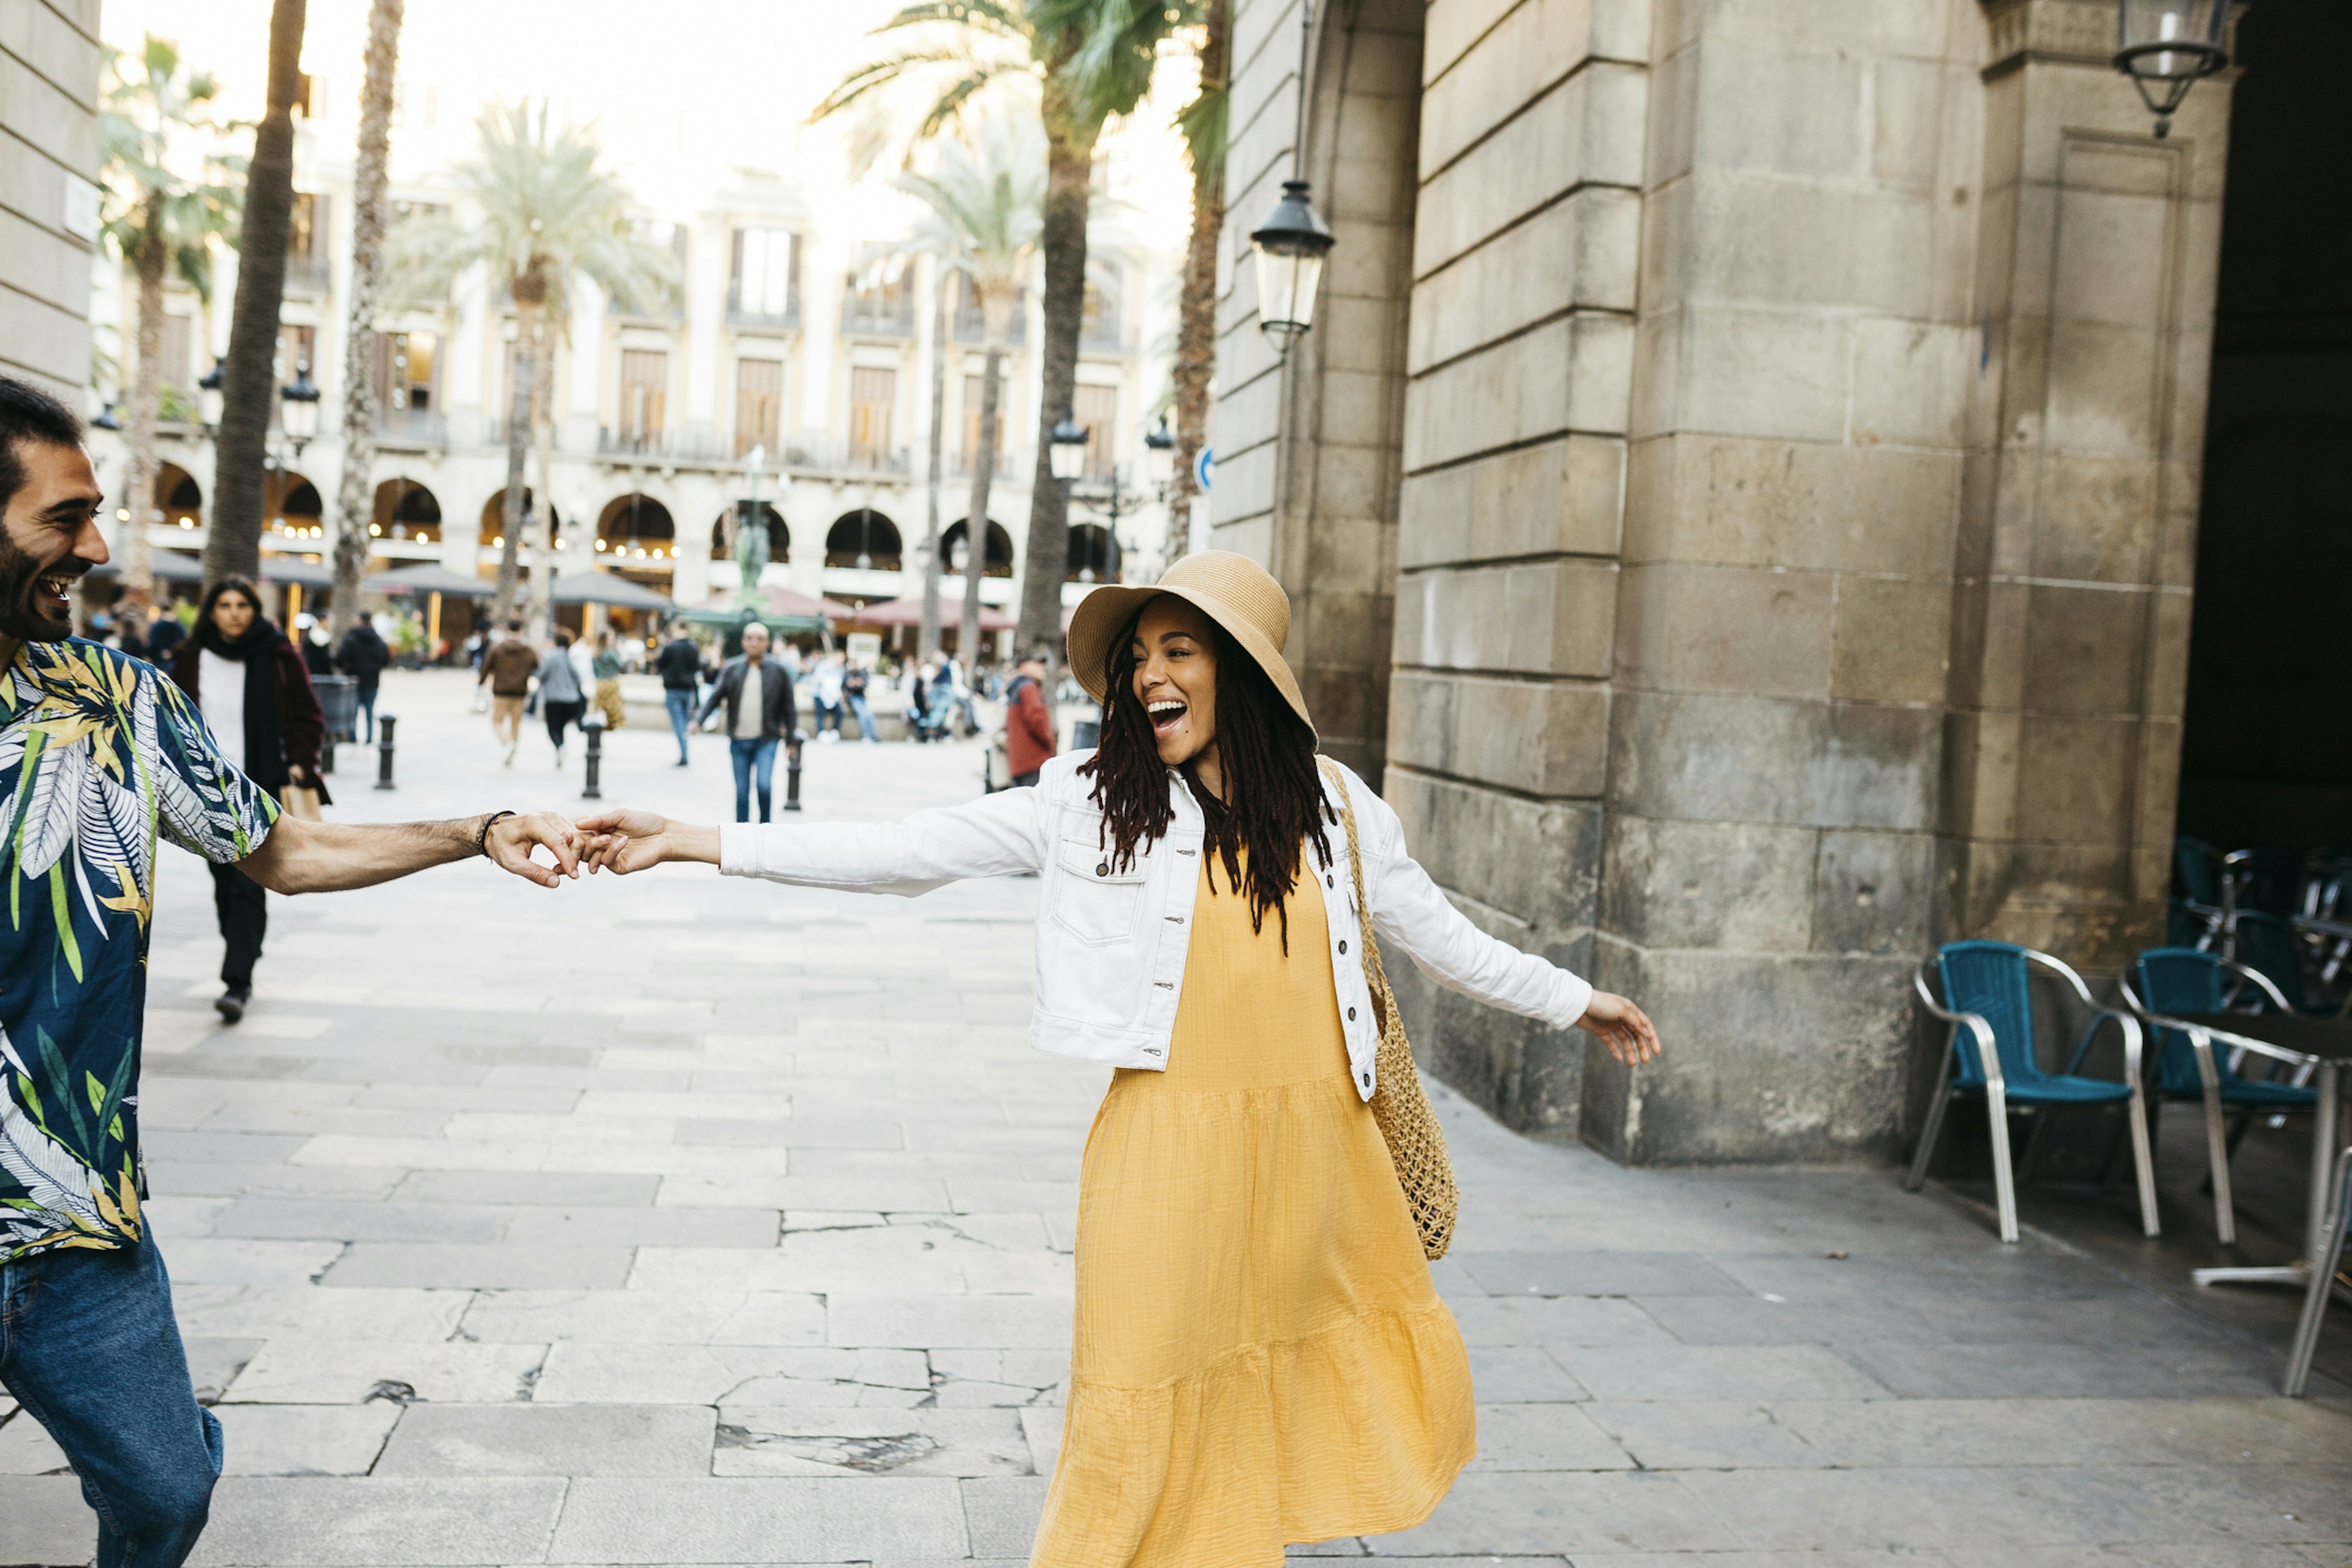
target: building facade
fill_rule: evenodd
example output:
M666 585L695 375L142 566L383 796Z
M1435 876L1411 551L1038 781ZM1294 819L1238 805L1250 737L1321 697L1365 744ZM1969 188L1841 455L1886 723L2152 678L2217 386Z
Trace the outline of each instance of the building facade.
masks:
M556 354L548 488L557 527L556 570L617 570L690 607L733 596L738 576L726 527L747 501L765 508L772 543L766 584L858 604L919 595L926 563L934 298L945 289L948 310L940 523L948 555L948 623L956 621L983 363L982 321L952 271L893 254L898 210L849 212L830 188L820 202L793 173L737 167L705 182L635 185L641 238L675 255L684 284L676 309L652 317L625 313L582 280ZM498 281L475 269L440 300L391 301L378 317L374 570L433 560L467 574L493 573L500 551L516 321ZM1075 489L1067 594L1094 581L1157 571L1166 514L1144 473L1146 420L1166 388L1165 356L1145 353L1173 320L1165 282L1174 262L1111 224L1096 247L1073 417L1092 435L1087 477ZM318 436L298 451L275 436L267 553L319 559L331 552L343 454L340 435L352 216L350 142L356 106L319 103L319 118L298 120L296 211L280 329L279 384L306 368L322 394ZM162 475L146 524L158 548L201 552L214 454L199 418L198 380L226 349L235 256L225 254L211 309L176 284L167 299ZM985 539L982 601L1005 607L1024 568L1038 405L1040 312L1024 301L1014 321ZM470 116L406 106L394 131L395 216L430 207L471 216L442 170L469 149ZM135 287L110 259L90 270L85 256L79 278L104 338L132 349ZM128 473L123 443L100 434L96 450L110 487ZM1114 517L1108 485L1115 474L1124 488Z
M1935 942L1969 935L2017 939L2108 973L2162 931L2180 765L2222 210L2237 72L2198 85L2166 138L2113 67L2113 0L1375 0L1316 9L1303 52L1298 0L1237 0L1213 537L1269 563L1298 604L1292 653L1334 751L1379 774L1432 873L1481 925L1643 1001L1669 1053L1636 1073L1567 1035L1480 1010L1407 977L1407 1016L1428 1063L1512 1125L1642 1163L1891 1159L1900 1149L1941 1047L1916 1026L1909 983ZM1315 328L1281 363L1257 330L1247 237L1297 161L1337 236Z
M75 398L92 377L89 276L99 237L100 142L96 106L102 57L98 37L99 0L26 0L6 9L0 31L0 143L8 154L0 161L0 373L35 379Z

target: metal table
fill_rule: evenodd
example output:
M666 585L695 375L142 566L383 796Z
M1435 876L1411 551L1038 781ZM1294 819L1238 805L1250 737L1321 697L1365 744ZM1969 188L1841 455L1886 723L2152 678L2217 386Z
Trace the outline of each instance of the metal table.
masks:
M2192 1276L2197 1284L2240 1283L2284 1284L2299 1289L2308 1286L2313 1259L2322 1254L2326 1226L2344 1222L2330 1213L2334 1154L2343 1147L2341 1079L2346 1067L2352 1064L2352 1020L2313 1018L2292 1015L2222 1014L2149 1015L2152 1025L2179 1028L2207 1041L2297 1065L2311 1063L2317 1094L2304 1259L2282 1267L2223 1267L2195 1269Z

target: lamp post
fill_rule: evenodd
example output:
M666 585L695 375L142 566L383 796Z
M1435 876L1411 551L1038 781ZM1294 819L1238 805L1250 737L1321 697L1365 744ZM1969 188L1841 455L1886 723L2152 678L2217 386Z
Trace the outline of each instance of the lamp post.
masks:
M1053 477L1066 487L1084 476L1088 438L1087 429L1076 424L1071 410L1066 409L1060 420L1049 432L1049 460Z
M2230 58L2222 42L2231 0L2118 0L2118 48L2112 59L2116 68L2131 79L2156 120L2155 135L2161 139L2168 134L2172 116L2195 81L2226 68Z
M303 449L316 435L320 412L320 392L311 380L307 362L298 363L293 381L280 390L280 420L286 437L292 449L294 461L299 462Z
M1284 357L1293 342L1311 328L1323 261L1336 241L1309 198L1309 183L1301 177L1284 182L1284 194L1265 223L1253 232L1260 327Z
M1154 429L1144 436L1146 471L1149 481L1163 494L1173 477L1175 438L1163 414Z
M215 437L220 423L225 399L225 361L217 355L213 368L198 380L200 418L207 441Z

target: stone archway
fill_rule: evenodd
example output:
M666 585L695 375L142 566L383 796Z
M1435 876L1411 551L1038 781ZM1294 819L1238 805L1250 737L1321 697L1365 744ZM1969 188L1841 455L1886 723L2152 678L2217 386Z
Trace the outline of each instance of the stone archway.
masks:
M428 487L404 477L395 477L378 483L373 498L372 534L378 538L434 543L441 539L442 513L437 499Z

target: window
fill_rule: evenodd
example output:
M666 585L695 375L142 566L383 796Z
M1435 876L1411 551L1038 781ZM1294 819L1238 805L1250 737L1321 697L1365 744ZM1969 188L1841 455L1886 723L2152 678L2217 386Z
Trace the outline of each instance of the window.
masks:
M781 461L781 421L784 367L781 360L747 358L738 360L735 413L735 457L743 458L754 447L763 447L771 462Z
M161 385L184 402L194 402L195 374L191 366L192 324L191 318L167 314L163 321L159 355Z
M328 258L326 226L327 198L317 194L298 192L293 195L288 237L286 283L289 287L305 289L324 289L328 279Z
M744 228L735 232L730 314L735 322L782 327L797 324L800 237L795 232L778 228Z
M895 405L897 371L887 368L854 367L851 372L849 446L853 460L878 458L890 450L892 417Z
M984 377L981 375L967 375L962 379L962 430L959 461L960 471L970 473L980 448L980 425ZM998 416L993 468L1001 473L1004 465L1005 432L1010 421L1007 416L1011 401L1009 377L1000 381Z
M1073 415L1075 422L1087 432L1086 479L1098 482L1111 478L1115 461L1115 435L1118 396L1117 386L1080 384L1076 387Z
M1115 264L1104 263L1090 267L1083 296L1081 340L1087 346L1116 351L1122 346L1123 279Z
M667 252L672 258L679 286L665 304L657 300L633 303L625 308L615 301L614 313L637 319L672 321L683 319L689 235L687 226L659 220L635 220L629 225L632 236L646 247Z
M624 350L621 354L618 428L622 440L641 444L659 435L663 427L669 355L664 351Z
M435 379L438 358L437 334L427 332L384 332L377 334L375 381L379 427L388 431L420 429L431 423L435 408Z
M912 336L914 325L914 306L911 272L902 256L894 256L879 246L866 245L858 268L847 276L843 309L843 331L847 333L897 337Z

